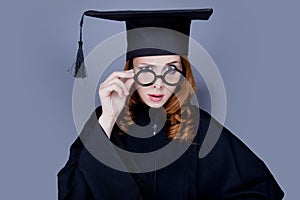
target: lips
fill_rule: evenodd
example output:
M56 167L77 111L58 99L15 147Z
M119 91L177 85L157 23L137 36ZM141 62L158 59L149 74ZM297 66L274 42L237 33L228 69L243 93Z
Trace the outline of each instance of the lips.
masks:
M159 102L163 99L164 95L162 94L148 94L149 97L151 101L155 102Z

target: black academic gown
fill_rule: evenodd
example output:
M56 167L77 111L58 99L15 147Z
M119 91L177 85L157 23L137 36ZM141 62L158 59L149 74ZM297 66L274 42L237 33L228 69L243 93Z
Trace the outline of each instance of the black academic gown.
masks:
M188 199L219 200L227 199L234 200L242 199L245 200L267 199L272 200L282 199L284 194L263 162L236 137L224 127L217 143L209 154L203 158L198 157L199 151L208 129L210 121L214 127L221 125L206 112L200 109L200 117L198 130L193 142L183 154L180 158L164 168L145 173L132 173L122 172L111 168L96 159L95 152L104 151L116 152L113 145L106 147L100 142L105 139L106 135L97 120L101 113L101 107L98 107L84 126L80 136L75 141L71 147L69 160L63 168L58 172L58 198L61 200L69 199L73 200L86 199L108 200L161 199L184 200ZM126 134L121 136L117 134L116 128L113 129L110 139L111 143L131 152L144 153L159 149L166 145L170 142L166 133L168 123L164 124L159 119L155 122L151 122L147 113L147 107L137 108L138 117L136 122L140 127L152 123L156 123L160 131L154 136L143 138L138 138ZM136 166L134 159L127 159L123 163L122 156L117 153L115 157L120 156L120 165L129 166ZM153 130L144 130L152 134ZM160 113L159 108L155 112Z

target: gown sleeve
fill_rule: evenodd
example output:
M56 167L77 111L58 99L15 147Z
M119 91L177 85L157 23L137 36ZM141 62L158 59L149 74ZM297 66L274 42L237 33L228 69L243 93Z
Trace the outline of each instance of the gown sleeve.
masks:
M264 199L273 200L278 200L283 198L284 194L274 178L263 161L259 158L240 140L227 129L223 127L221 134L216 144L209 154L203 158L198 158L198 153L200 149L200 145L199 146L196 153L197 158L196 170L197 174L192 175L194 183L197 185L195 193L205 199L253 200L260 200ZM201 116L200 135L197 139L200 144L204 137L211 120L212 126L220 126L220 124L208 114L201 111Z
M87 184L79 168L78 161L82 148L83 145L79 137L75 140L75 141L71 146L69 159L64 167L59 171L57 175L58 179L58 199L60 200L64 200L87 199L89 193L89 189Z
M69 159L63 168L59 171L57 175L58 179L58 200L62 200L93 199L91 192L87 183L80 168L79 163L79 159L84 147L82 140L87 139L91 131L91 129L95 129L95 117L99 118L101 110L99 106L92 114L85 125L80 134L73 143L70 148L70 152Z

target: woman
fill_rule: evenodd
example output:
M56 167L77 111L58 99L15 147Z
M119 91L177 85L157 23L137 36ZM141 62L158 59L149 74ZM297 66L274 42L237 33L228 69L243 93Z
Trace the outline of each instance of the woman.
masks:
M137 104L145 104L152 108L159 108L165 105L166 111L170 116L175 115L179 115L180 109L180 105L185 106L190 100L193 95L195 87L195 83L190 66L187 60L177 55L167 55L163 56L150 56L138 57L128 61L123 72L115 72L100 85L99 94L102 104L103 112L99 119L99 122L104 129L109 138L114 124L125 104L126 99L130 101L126 104L130 104L131 110L125 109L129 113L125 113L128 115L133 113L134 108L140 106ZM177 96L173 95L177 86L186 90L179 90ZM173 139L177 131L170 131L170 139ZM155 78L156 73L157 74L165 75L161 78ZM136 81L135 87L130 88L134 82L134 77ZM127 115L122 117L120 124L126 117L130 120ZM134 95L130 98L125 98L130 94ZM120 81L123 78L127 78L125 82ZM189 84L191 86L191 90L187 90ZM183 63L187 66L183 69ZM178 122L174 117L173 121ZM182 81L187 77L186 81ZM183 102L178 102L179 100Z
M111 74L99 87L99 96L102 106L97 108L88 121L77 139L72 146L69 160L65 167L58 173L59 199L207 199L211 200L230 199L283 199L283 193L264 163L255 155L238 139L225 128L219 129L221 125L206 112L189 103L194 93L195 83L191 68L186 56L186 53L144 49L146 51L128 51L127 60L124 71L117 71ZM198 154L208 130L209 126L222 131L217 143L205 158L199 158ZM123 166L123 170L101 161L107 152ZM103 135L107 137L115 146L105 146ZM141 33L149 36L148 31ZM125 152L133 152L137 154L129 154ZM176 20L182 19L181 14ZM162 154L161 149L167 149ZM168 16L171 12L166 12Z

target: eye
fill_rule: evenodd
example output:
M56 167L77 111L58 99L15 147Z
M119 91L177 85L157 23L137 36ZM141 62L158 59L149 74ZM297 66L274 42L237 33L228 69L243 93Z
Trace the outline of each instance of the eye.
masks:
M153 67L151 66L142 66L138 68L141 70L152 70L153 72Z
M176 66L174 65L169 65L164 68L164 72L175 71L176 71Z
M176 66L174 65L169 65L168 68L168 70L175 70L176 68Z

